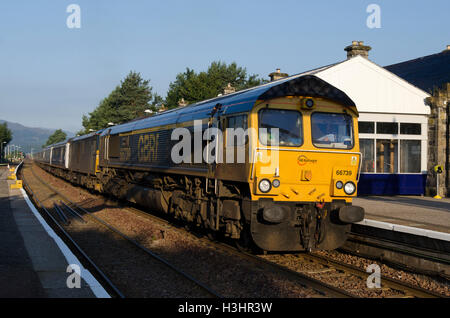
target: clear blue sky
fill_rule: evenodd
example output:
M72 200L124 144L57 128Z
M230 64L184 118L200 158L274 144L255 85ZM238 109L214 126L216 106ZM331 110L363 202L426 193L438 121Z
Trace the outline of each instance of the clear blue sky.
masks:
M165 96L170 82L188 66L196 71L205 70L212 61L221 60L229 63L234 61L247 68L248 72L265 76L278 67L291 74L343 60L347 57L343 49L354 40L361 40L372 47L370 59L383 66L442 51L450 41L450 0L416 1L307 0L230 0L226 1L206 0L167 0L163 1L87 0L2 0L0 4L0 119L18 122L29 126L67 129L75 132L81 128L81 116L88 113L132 70L140 72L161 96ZM376 2L381 8L381 29L370 29L366 26L367 6ZM73 2L81 7L81 29L68 29L66 7Z

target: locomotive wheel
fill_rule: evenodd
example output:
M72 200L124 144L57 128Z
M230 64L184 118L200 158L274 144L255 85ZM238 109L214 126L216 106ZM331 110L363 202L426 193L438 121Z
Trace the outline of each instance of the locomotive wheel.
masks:
M217 234L216 232L211 230L207 230L207 234L206 234L209 240L213 242L217 241Z
M242 231L241 230L240 238L236 240L235 241L236 246L241 252L248 253L255 253L257 252L257 248L253 241L253 240L250 233L250 228L246 225Z

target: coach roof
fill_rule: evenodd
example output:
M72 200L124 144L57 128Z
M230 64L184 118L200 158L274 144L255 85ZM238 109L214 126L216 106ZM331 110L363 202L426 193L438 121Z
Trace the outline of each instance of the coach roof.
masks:
M247 112L251 110L257 100L267 100L284 96L298 96L321 97L326 98L347 106L355 106L355 103L342 91L323 80L313 75L317 70L308 72L285 78L245 90L203 101L183 107L174 109L143 119L111 127L104 130L100 135L116 134L149 128L167 125L199 119L208 118L211 114L212 109L218 104L222 105L220 111L220 115Z

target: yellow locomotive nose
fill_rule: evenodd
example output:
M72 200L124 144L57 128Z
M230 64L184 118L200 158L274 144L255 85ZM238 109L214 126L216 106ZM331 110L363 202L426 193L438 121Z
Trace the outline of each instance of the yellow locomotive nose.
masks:
M357 180L359 165L359 158L354 154L342 151L331 152L323 151L313 152L301 149L286 149L280 148L276 150L258 150L263 158L273 158L277 159L267 162L257 161L254 166L254 194L260 197L269 197L279 201L331 202L335 199L344 200L350 203L357 192ZM276 151L277 155L272 154Z

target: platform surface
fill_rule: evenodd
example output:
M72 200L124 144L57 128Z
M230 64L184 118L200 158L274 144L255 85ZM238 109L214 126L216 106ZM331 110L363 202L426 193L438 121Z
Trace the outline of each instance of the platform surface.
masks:
M95 296L91 289L82 278L81 288L68 288L66 281L72 273L67 273L68 262L53 238L47 232L25 202L21 190L15 189L9 189L9 184L15 183L6 179L9 174L7 169L0 167L0 298L27 298L32 297L47 298L90 298Z
M446 233L450 233L450 198L444 198L440 200L429 197L411 196L364 196L355 198L354 197L353 204L365 208L365 216L366 220L367 219L401 225L428 230Z

